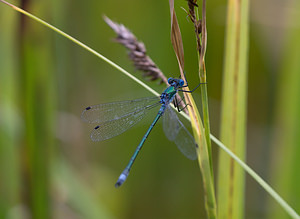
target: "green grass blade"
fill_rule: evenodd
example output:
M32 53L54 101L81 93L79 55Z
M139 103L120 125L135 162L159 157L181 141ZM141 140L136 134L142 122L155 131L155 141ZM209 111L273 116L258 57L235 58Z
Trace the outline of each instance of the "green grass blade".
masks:
M25 19L22 27L26 27L20 31L20 44L21 66L20 70L23 82L20 88L20 96L22 99L22 105L20 109L22 112L25 125L24 134L24 147L22 151L24 166L23 166L25 186L26 196L28 197L26 204L33 218L51 218L50 189L49 162L50 164L51 150L53 144L54 116L55 98L57 95L54 88L54 72L52 68L53 64L51 61L51 53L48 52L52 50L51 39L51 35L41 31L42 26ZM46 4L44 8L40 7L40 11L47 10Z
M197 109L194 100L190 94L186 96L188 96L189 102L193 107L194 111L189 110L190 115L192 115L191 121L195 140L198 146L197 148L198 162L201 170L203 181L204 190L205 196L205 205L208 218L217 218L217 209L216 204L215 193L214 182L211 170L210 159L208 148L205 135L202 135L205 133L200 115Z
M210 129L209 112L208 103L208 99L206 75L205 58L207 42L206 16L206 1L204 0L202 3L202 17L200 20L199 16L199 12L197 9L195 12L195 7L193 7L192 11L194 11L195 16L189 15L193 17L191 20L195 22L194 25L194 29L196 36L196 42L199 47L197 55L198 57L198 63L199 69L198 67L200 83L204 83L200 86L201 93L201 97L203 117L203 122L206 140L210 162L211 173L212 181L214 181L213 176L213 170L212 153L211 146ZM201 38L197 35L199 31L198 32L198 28L197 24L201 19Z
M245 156L246 140L246 113L247 91L247 71L248 49L248 25L249 21L248 14L248 0L243 0L239 2L233 1L228 1L227 22L226 44L224 70L222 105L221 140L224 144L228 145L233 152L244 161ZM239 219L244 217L244 170L238 165L221 150L219 156L218 183L218 218L234 218Z
M22 217L17 213L13 213L12 209L20 204L21 199L20 168L18 148L16 144L20 139L20 126L21 122L19 113L17 109L18 108L17 87L18 81L17 72L18 66L14 58L16 57L17 51L17 45L15 36L17 35L18 20L16 14L11 11L4 10L0 7L0 24L1 28L0 33L0 64L1 68L0 73L0 176L1 180L0 185L0 218L7 218L7 216L13 214L18 218Z
M226 153L240 165L256 182L268 192L271 196L292 218L299 219L300 217L297 213L281 196L268 184L254 171L236 155L229 149L220 141L212 135L211 136L212 140Z
M205 134L207 145L208 154L210 163L212 182L214 185L213 172L212 150L211 147L210 129L209 110L208 99L206 75L205 59L206 49L207 39L206 18L206 2L205 0L203 1L202 10L202 17L201 21L202 25L201 24L202 28L201 40L202 44L201 53L199 59L199 73L200 83L204 83L202 84L204 85L200 86L201 92L202 110L203 114L203 121ZM198 12L197 15L198 17Z
M270 166L271 170L271 178L279 192L283 195L298 212L300 212L300 190L299 186L300 182L299 171L300 137L299 139L300 127L300 100L299 96L300 92L300 88L299 84L300 78L300 31L299 26L295 25L295 21L299 21L300 17L299 13L290 13L288 16L288 22L286 23L289 28L284 29L284 31L286 42L281 58L283 56L282 65L279 71L278 90L276 101L275 127L276 127L275 131L273 134L273 143L272 147L273 151L272 162ZM269 200L270 208L270 218L278 219L289 218L287 214L277 207L273 200ZM294 9L296 12L300 10L300 1L291 1L289 7Z

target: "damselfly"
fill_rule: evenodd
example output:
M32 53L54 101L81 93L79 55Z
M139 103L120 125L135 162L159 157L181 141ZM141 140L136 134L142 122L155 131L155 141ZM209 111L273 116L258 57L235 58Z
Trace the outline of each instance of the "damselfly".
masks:
M136 124L152 109L158 106L161 106L156 116L135 151L126 167L119 177L115 187L121 186L124 182L129 174L131 168L138 154L154 126L163 114L163 128L166 135L169 140L174 142L182 153L188 158L192 160L196 159L195 142L192 136L178 118L174 110L169 106L174 100L175 106L179 110L178 102L175 95L180 91L187 92L193 92L180 89L187 86L182 79L169 78L168 80L169 86L161 95L160 97L150 97L133 100L108 103L91 106L87 107L82 113L82 117L83 121L91 123L96 123L98 124L91 133L91 139L94 141L102 141L118 135L124 132Z

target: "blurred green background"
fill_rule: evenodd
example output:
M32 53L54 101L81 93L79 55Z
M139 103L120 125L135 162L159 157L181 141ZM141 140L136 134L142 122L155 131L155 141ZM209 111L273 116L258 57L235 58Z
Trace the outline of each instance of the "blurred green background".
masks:
M30 19L22 16L0 2L0 218L205 218L201 176L197 162L187 160L164 135L160 124L153 130L136 162L126 183L119 189L114 189L114 184L148 127L156 112L145 121L118 137L102 142L92 142L89 137L93 127L80 121L80 116L83 108L94 104L145 97L151 94L110 66L68 40ZM300 121L300 104L298 83L300 75L300 29L299 0L251 1L249 66L247 163L265 179L299 212L300 198L298 166ZM168 77L179 75L177 62L170 41L170 19L168 1L155 0L107 1L54 0L50 1L25 0L12 2L73 36L131 72L160 93L166 86L144 80L131 64L123 47L113 42L115 35L102 19L103 14L128 27L146 46L148 54ZM207 18L208 40L206 63L212 134L218 137L219 128L221 92L226 14L226 1L207 1ZM246 193L246 218L286 218L286 214L255 181L247 176ZM181 7L188 8L185 0L176 0L175 4L185 47L185 65L190 88L198 85L197 58L193 27ZM198 89L193 95L199 103L200 95ZM217 158L218 148L213 145L214 158ZM218 160L214 159L215 167Z

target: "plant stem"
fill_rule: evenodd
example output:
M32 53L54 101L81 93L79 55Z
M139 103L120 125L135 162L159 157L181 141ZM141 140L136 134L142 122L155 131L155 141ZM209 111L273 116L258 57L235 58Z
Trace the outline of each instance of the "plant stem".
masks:
M246 120L247 98L247 78L248 56L248 26L249 22L248 9L248 0L235 1L231 0L228 3L226 39L226 45L224 59L224 68L222 102L221 141L230 146L230 149L242 159L245 159L246 145ZM224 219L230 218L235 219L239 219L244 217L244 202L245 196L244 192L245 182L245 175L243 170L230 158L221 150L219 156L218 183L218 214L219 218Z

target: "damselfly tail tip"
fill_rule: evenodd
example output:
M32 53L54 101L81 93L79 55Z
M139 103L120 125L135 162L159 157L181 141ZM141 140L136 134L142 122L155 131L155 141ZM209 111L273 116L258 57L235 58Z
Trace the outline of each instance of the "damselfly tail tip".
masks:
M129 171L128 170L124 170L119 177L117 183L116 181L115 188L116 188L120 187L125 181L126 180L129 173Z
M119 188L122 184L124 182L120 182L119 179L115 185L115 188Z

